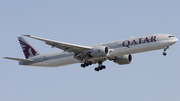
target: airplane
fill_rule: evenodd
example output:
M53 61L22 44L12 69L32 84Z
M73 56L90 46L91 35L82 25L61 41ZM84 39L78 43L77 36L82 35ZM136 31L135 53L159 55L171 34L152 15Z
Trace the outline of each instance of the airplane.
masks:
M98 71L105 69L107 67L103 65L102 65L104 61L109 60L114 62L120 65L130 64L132 61L132 56L131 54L150 51L161 49L163 49L164 50L163 55L165 56L167 55L166 50L170 48L168 47L174 44L178 41L178 38L174 37L173 35L167 34L151 34L153 35L148 35L140 37L130 37L132 38L116 41L100 44L88 46L77 45L68 43L51 40L34 36L28 35L22 35L24 36L39 40L44 42L48 45L49 45L60 49L64 51L60 51L46 54L41 54L31 45L25 40L22 36L18 37L19 42L24 53L26 59L8 57L4 57L5 59L9 59L19 61L19 65L33 66L46 67L55 67L68 65L77 63L81 63L81 67L85 68L86 67L90 65L98 63L98 67L97 67L93 70Z

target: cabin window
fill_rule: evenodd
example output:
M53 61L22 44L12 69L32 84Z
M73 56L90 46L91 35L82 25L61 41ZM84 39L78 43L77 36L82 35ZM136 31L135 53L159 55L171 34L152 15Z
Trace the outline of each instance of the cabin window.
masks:
M173 37L175 36L169 36L169 38Z

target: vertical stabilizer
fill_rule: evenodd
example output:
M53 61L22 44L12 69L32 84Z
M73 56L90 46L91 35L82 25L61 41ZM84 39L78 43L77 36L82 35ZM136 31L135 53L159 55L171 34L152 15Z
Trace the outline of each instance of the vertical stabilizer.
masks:
M28 59L37 55L40 55L40 53L34 48L22 37L18 37L18 39L20 43L22 49L26 59Z

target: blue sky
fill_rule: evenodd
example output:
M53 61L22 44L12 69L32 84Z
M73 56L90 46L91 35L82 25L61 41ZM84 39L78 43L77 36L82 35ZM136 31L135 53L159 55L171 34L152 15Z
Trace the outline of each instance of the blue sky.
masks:
M168 55L165 58L162 54L163 50L152 51L143 53L133 54L133 62L128 65L118 65L111 61L103 62L107 67L105 71L95 72L94 69L97 65L93 65L84 69L80 67L80 64L69 65L56 68L49 68L20 66L16 61L6 60L1 57L9 56L23 58L25 58L18 42L17 37L23 34L28 34L55 40L65 42L81 45L90 45L128 38L133 36L135 37L158 33L164 33L171 34L180 39L180 13L179 0L152 0L148 1L138 0L129 0L125 1L119 0L93 0L89 1L77 0L66 0L68 1L54 0L50 1L44 0L33 0L29 1L19 0L0 0L0 28L1 42L0 62L0 101L35 101L39 100L48 101L97 101L159 101L180 101L180 74L179 51L180 51L179 42L172 46L167 52ZM43 54L51 52L59 51L59 49L53 48L37 40L26 38L39 52Z

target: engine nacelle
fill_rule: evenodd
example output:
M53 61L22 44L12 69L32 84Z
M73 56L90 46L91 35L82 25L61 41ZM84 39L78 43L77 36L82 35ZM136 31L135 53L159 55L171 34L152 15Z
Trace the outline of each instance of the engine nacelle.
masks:
M102 57L110 55L109 54L109 48L105 46L101 46L97 47L94 47L91 52L91 54L90 52L91 56L96 57Z
M132 55L130 54L128 55L124 55L119 57L114 60L114 62L120 64L118 65L130 64L132 61Z

